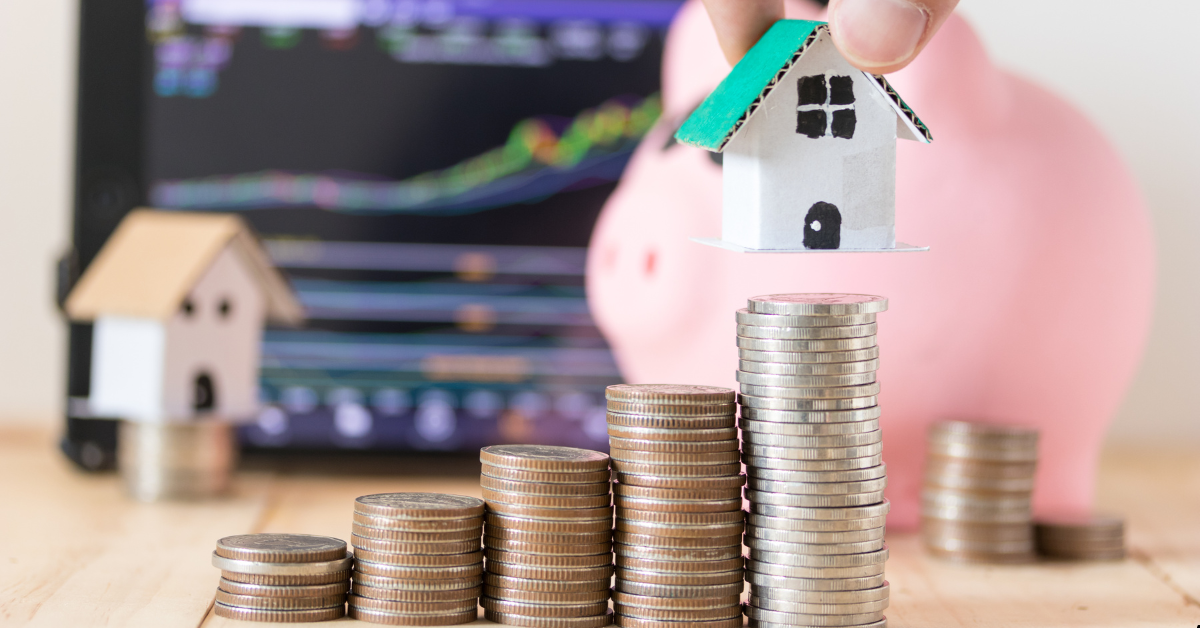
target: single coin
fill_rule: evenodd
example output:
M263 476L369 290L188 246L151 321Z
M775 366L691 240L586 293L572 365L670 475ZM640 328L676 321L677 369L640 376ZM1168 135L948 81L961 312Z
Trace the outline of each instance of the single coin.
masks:
M947 444L929 440L927 447L928 452L932 455L955 458L963 458L975 460L1025 462L1036 461L1038 456L1036 447L999 449L974 447L956 444Z
M924 480L926 486L956 490L998 493L1028 493L1032 491L1035 481L1033 477L1011 479L979 478L927 471Z
M477 620L478 615L478 609L449 614L435 614L417 615L398 613L394 613L358 607L354 605L350 605L347 611L347 617L373 623L388 625L425 626L434 626L455 625L467 623Z
M880 527L861 530L849 530L833 532L814 532L747 526L745 542L749 543L752 539L766 541L793 544L810 544L831 545L848 543L879 542L884 538L885 527Z
M610 593L607 589L589 591L567 592L551 592L514 589L491 586L485 586L484 591L487 597L501 600L548 605L570 605L603 603L609 599Z
M585 617L601 615L608 611L608 601L586 604L548 604L532 603L484 597L478 602L487 611L506 613L514 613L532 617Z
M499 537L499 533L492 531L492 527L502 528L531 533L562 534L586 534L605 533L612 529L611 517L583 520L547 519L537 519L524 516L512 516L493 512L489 512L485 516L488 529L487 535Z
M703 549L740 547L742 541L741 537L734 535L715 537L686 537L634 534L623 531L614 531L614 543L647 548L692 549Z
M926 536L924 540L926 547L934 548L948 552L997 553L1032 553L1035 549L1035 543L1031 540L1007 541L990 541L962 540L951 538Z
M735 450L706 453L680 453L643 451L618 449L613 448L610 454L614 463L614 468L621 471L620 463L628 463L658 465L684 465L709 466L735 463L739 457L739 452Z
M862 482L886 478L886 465L882 464L861 469L855 469L840 471L803 471L749 467L747 471L750 477L761 481L769 481L787 483L803 483L826 484L849 482Z
M870 541L829 543L825 544L781 542L761 539L747 536L745 540L747 548L767 552L816 555L857 554L877 551L883 549L884 543L882 538Z
M617 512L617 520L689 526L718 525L743 522L745 515L740 509L741 503L739 499L737 508L729 511L711 512L673 512L654 509L645 510L641 509L622 509Z
M858 447L882 443L882 432L878 430L871 432L850 434L819 436L812 436L765 434L746 431L743 435L743 441L750 444L774 447L795 448L831 448L835 449L851 447Z
M617 479L623 485L629 487L634 486L661 489L696 490L707 490L738 489L746 484L746 475L734 475L698 478L646 475L618 472Z
M753 619L770 622L804 626L856 626L862 624L867 624L883 619L882 612L872 612L849 615L830 615L789 613L762 609L749 605L746 609L746 616Z
M746 420L767 423L804 424L830 424L853 423L878 419L881 415L881 407L876 405L859 409L835 410L796 410L757 408L749 406L743 406L740 411L741 420Z
M751 585L751 594L756 597L797 603L842 605L847 604L857 604L884 601L888 600L890 595L890 584L885 580L881 586L863 590L833 591L810 591L755 585Z
M792 508L767 505L759 505L751 504L751 510L754 514L795 519L822 520L843 520L872 518L884 516L890 511L890 502L885 500L878 504L865 506L825 508L819 507L796 507Z
M685 489L655 488L615 484L613 488L614 495L621 498L650 499L665 501L692 501L725 500L741 497L741 487L736 487L717 489Z
M501 541L512 543L554 545L576 544L586 546L607 543L611 542L611 524L597 532L575 533L564 533L530 532L525 530L488 525L485 531L485 538L495 541Z
M604 484L610 480L610 471L606 469L590 472L573 472L569 473L532 471L494 466L484 463L481 467L481 476L503 480L541 484Z
M709 573L724 572L742 568L744 563L740 555L734 558L723 560L699 561L679 561L644 559L625 557L619 554L615 555L615 562L618 567L630 570L675 573Z
M612 564L612 555L607 552L601 554L585 555L563 555L529 554L489 548L484 552L491 566L492 562L518 565L571 568L608 566Z
M353 516L353 522L369 528L410 533L421 532L427 533L436 532L449 532L476 529L480 527L482 520L480 516L446 519L430 519L426 520L414 519L404 519L381 516L374 516L354 511Z
M736 381L743 384L763 386L816 388L817 387L843 387L869 385L876 382L876 376L875 372L846 375L818 376L800 375L802 376L764 374L744 372L739 370L736 374Z
M866 385L820 388L810 388L775 386L768 386L744 384L740 385L741 392L745 395L781 399L802 399L806 400L823 399L840 399L863 398L879 395L880 387L878 383L864 384Z
M878 358L856 362L824 363L803 363L759 362L748 360L739 360L738 368L741 372L792 376L827 376L872 373L878 370L879 366Z
M609 424L608 429L609 436L633 440L683 442L705 442L718 441L738 438L738 433L735 427L712 428L708 429L664 428L653 428L635 427L617 424Z
M331 537L297 534L260 533L224 537L218 540L215 554L221 557L236 560L275 563L301 563L335 561L345 557L347 549L345 541Z
M878 454L855 458L811 460L784 458L746 454L741 458L748 468L753 467L793 471L844 471L874 467L882 463L882 455Z
M747 623L747 628L792 628L792 624L786 624L774 623L760 620L750 619ZM886 616L882 616L878 621L857 625L852 628L887 628L888 623Z
M373 599L415 603L446 602L477 599L482 591L482 587L478 585L467 588L429 591L394 589L369 586L355 581L352 586L352 591L359 596Z
M617 581L623 581L670 586L709 586L742 582L744 571L740 568L726 572L704 573L689 573L640 570L617 567L616 572Z
M484 488L482 492L484 498L489 505L500 503L518 506L528 506L540 508L577 509L599 508L611 505L611 498L609 494L586 496L562 496L530 495L515 493L510 493Z
M719 561L732 559L743 556L741 545L716 548L667 548L621 544L615 544L613 553L626 558L671 561Z
M1026 510L1030 508L1031 495L1027 493L1003 494L974 493L949 489L935 489L927 487L921 492L922 504L938 507L960 507L981 509L1010 510Z
M348 599L350 605L363 610L373 610L414 615L453 614L473 610L478 606L478 602L474 599L431 602L412 602L376 599L351 594Z
M1027 564L1036 561L1037 555L1031 552L1009 553L996 553L953 551L947 551L927 546L925 549L928 554L937 558L953 562L965 564Z
M603 495L609 492L609 481L582 483L539 483L507 480L481 475L480 480L480 485L483 489L515 494L561 497L573 497Z
M884 494L883 490L860 493L813 495L774 493L747 489L745 495L747 500L753 503L792 507L816 507L820 508L861 506L875 504L882 501Z
M875 517L855 518L835 520L796 519L772 516L768 516L752 513L747 515L747 524L762 528L809 532L835 532L865 530L883 527L886 521L885 515Z
M752 595L749 600L749 605L760 609L780 612L815 615L858 615L868 613L881 612L889 607L889 599L883 599L874 601L842 604L835 604L800 602Z
M798 294L774 294L753 297L749 299L747 308L750 313L795 316L851 316L880 313L887 310L888 303L886 298L871 295L836 293L802 293Z
M628 403L684 405L709 405L723 403L733 403L735 394L731 389L709 386L665 384L620 384L608 386L605 393L606 400Z
M678 442L674 441L654 440L628 439L610 435L610 448L634 451L701 454L738 450L739 441L736 437L719 440L705 441L686 441Z
M218 589L215 598L216 602L229 606L251 609L288 611L297 610L322 609L343 605L346 600L346 594L342 593L319 597L262 597L251 595L242 595L234 594Z
M622 628L740 628L743 624L743 618L739 616L720 620L683 621L666 621L654 619L646 619L620 615L616 615L615 619L616 625Z
M860 566L846 567L808 567L771 563L750 559L746 563L746 569L753 572L795 578L812 578L819 579L852 578L880 575L885 571L883 563Z
M612 576L613 567L609 565L594 567L569 568L557 567L544 567L496 562L488 561L487 566L487 573L515 578L540 580L551 579L565 581L577 581L606 579Z
M966 522L991 523L1031 523L1032 517L1032 510L985 509L949 506L942 507L927 505L922 505L921 516L927 518L954 520Z
M940 432L935 429L931 429L927 437L929 443L935 443L945 446L957 446L970 449L995 450L1036 450L1038 441L1036 434L1029 438L980 436Z
M349 581L342 581L320 585L296 586L281 586L252 584L237 582L222 578L217 588L230 594L248 596L278 598L319 598L345 594L350 589Z
M742 497L720 500L690 501L675 501L648 499L639 499L620 496L615 497L617 515L622 516L627 510L646 511L653 511L659 513L706 513L735 511L740 511L742 506Z
M778 326L762 326L739 323L736 328L736 335L744 337L771 339L800 340L842 339L872 336L877 333L877 326L874 322L858 325L812 327Z
M534 555L555 556L586 556L610 553L612 548L612 542L608 541L600 543L586 544L581 543L554 545L539 543L526 543L489 537L485 537L485 545L488 549L522 553Z
M424 592L456 591L476 587L481 583L478 575L463 577L426 579L397 578L367 574L356 570L353 575L355 585L363 585L375 588L401 591Z
M481 516L484 510L483 500L472 497L434 493L409 492L366 495L355 499L355 511L366 515L396 519L438 520L443 519L469 519Z
M708 525L687 525L667 523L658 523L638 521L632 521L618 518L615 523L615 531L633 534L667 536L678 538L702 538L711 537L715 538L731 536L740 534L745 527L741 519L731 523Z
M345 615L345 608L341 605L326 608L302 610L264 610L236 607L216 602L213 608L214 614L220 617L246 621L282 623L291 623L336 620Z
M680 464L653 464L633 462L627 462L613 459L613 469L619 474L650 475L663 477L704 478L729 476L738 475L741 471L741 463L684 465Z
M669 621L703 621L739 617L742 613L742 607L738 604L730 606L696 610L684 609L666 609L631 606L620 604L614 602L614 613L618 616L622 616Z
M882 565L888 558L889 552L886 545L881 549L873 551L855 554L794 554L790 553L765 551L751 548L749 557L751 560L778 565L785 565L803 567L824 568L828 567L833 568L858 567L872 565Z
M358 556L358 550L395 554L430 555L455 555L478 551L481 547L480 536L465 541L430 543L414 543L375 539L352 535L351 542Z
M493 466L543 472L593 472L605 470L609 465L609 457L605 454L590 450L567 447L540 445L495 445L482 448L480 452L480 461Z
M601 628L610 624L613 617L611 613L594 616L569 618L559 617L533 617L489 610L485 610L484 614L486 619L498 623L533 628Z
M212 556L212 565L217 568L229 572L261 575L282 576L307 576L324 574L349 570L353 559L348 555L339 560L299 563L273 563L243 560L237 560L221 557L214 552Z
M1028 440L1036 440L1038 436L1038 430L1030 427L969 422L965 421L943 421L932 425L929 429L931 433L966 436L971 437Z
M840 411L869 408L878 405L877 396L823 399L787 398L772 394L776 391L785 391L789 389L777 388L759 387L764 395L756 395L743 387L743 394L739 394L739 401L743 407L743 414L745 408L756 408L794 412Z
M500 502L489 502L487 506L489 514L493 513L513 517L531 519L566 521L606 520L612 518L613 506L607 506L592 508L553 508L508 504Z
M777 590L825 592L858 591L877 588L885 584L884 575L880 574L870 576L829 579L817 579L777 576L752 572L746 572L746 581L755 587L768 587Z
M479 525L462 530L425 532L419 531L415 532L374 528L356 522L352 524L352 533L354 537L376 541L384 541L392 543L411 543L415 545L451 544L458 542L470 541L480 537L483 519L479 517Z
M719 427L724 425L701 425L707 421L718 423L724 418L736 412L736 404L731 402L707 405L628 403L612 400L605 402L610 424L619 420L657 420L665 422L661 427L669 427L668 423L673 421L678 423L677 427Z
M744 588L744 583L739 581L734 583L704 586L690 586L686 587L649 584L618 579L615 586L614 595L619 592L637 596L646 596L656 598L680 598L691 599L724 598L730 596L740 596Z
M1019 462L989 461L932 456L927 459L926 472L947 476L960 476L978 479L1021 479L1025 480L1033 478L1036 473L1036 462Z
M860 362L879 358L879 352L878 345L866 348L854 350L817 352L811 351L764 351L740 348L738 350L739 361L749 361L765 363L788 364L839 364Z
M743 445L743 452L748 456L775 458L781 458L791 460L837 460L853 458L859 458L876 455L882 453L882 442L853 447L815 447L809 448L795 447L773 446L752 443L748 441Z
M380 552L355 548L355 558L360 561L408 567L453 567L476 564L482 560L483 553L479 550L460 554L432 554L428 555Z
M608 578L579 581L563 581L555 579L546 580L503 576L491 573L484 573L484 580L485 586L505 589L514 589L543 594L568 594L603 591L607 597L609 582Z
M759 352L843 352L861 350L877 346L877 337L873 335L857 338L850 338L815 340L783 340L756 338L737 336L735 345L740 349Z
M884 490L888 481L885 476L877 479L855 482L827 482L823 483L805 482L781 482L752 478L748 483L748 488L755 491L786 494L828 495L861 493Z
M314 575L270 575L236 572L222 570L221 577L230 581L248 584L275 586L305 586L327 584L349 581L351 573L350 569Z
M481 574L483 570L482 564L477 562L473 564L454 566L418 567L391 564L355 559L355 570L362 573L393 578L407 578L417 580L452 579L471 577Z
M761 435L774 435L810 438L824 438L838 436L856 436L880 430L878 419L857 422L837 423L779 423L756 421L745 419L739 419L739 426L743 433L753 433Z

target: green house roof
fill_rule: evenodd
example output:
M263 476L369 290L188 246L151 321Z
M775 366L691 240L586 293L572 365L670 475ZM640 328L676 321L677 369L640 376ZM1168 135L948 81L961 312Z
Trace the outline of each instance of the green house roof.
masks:
M677 130L675 137L679 142L713 151L720 152L732 136L749 117L776 81L784 75L827 26L826 22L799 20L781 20L776 22L733 68L726 77ZM891 102L897 114L906 122L916 138L929 142L932 138L927 128L891 87L883 77L868 74L874 84Z

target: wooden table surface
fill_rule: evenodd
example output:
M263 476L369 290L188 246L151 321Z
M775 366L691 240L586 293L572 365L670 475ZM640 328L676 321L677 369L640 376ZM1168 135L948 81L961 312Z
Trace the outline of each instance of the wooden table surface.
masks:
M219 573L208 562L216 539L225 535L255 532L301 532L349 538L353 498L374 492L429 491L479 495L476 462L423 460L388 470L354 463L355 475L308 468L297 462L258 466L240 474L236 495L220 501L189 504L137 504L124 497L116 476L78 473L57 453L54 435L45 432L0 430L0 626L203 626L208 628L250 624L215 617L210 613ZM950 564L926 557L913 534L889 534L891 601L887 614L891 628L981 626L1032 627L1039 626L1200 626L1200 458L1194 451L1108 450L1102 464L1098 502L1102 509L1127 515L1130 559L1117 563L1047 563L1025 566L971 566Z

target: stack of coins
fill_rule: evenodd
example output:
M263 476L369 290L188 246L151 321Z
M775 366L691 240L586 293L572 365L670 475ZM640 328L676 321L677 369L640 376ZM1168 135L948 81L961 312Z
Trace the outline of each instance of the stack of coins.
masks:
M530 445L503 445L481 448L481 483L487 508L484 543L486 559L485 585L481 602L486 618L499 623L536 628L599 628L612 622L608 607L612 562L612 515L609 455L576 448Z
M1037 430L955 421L933 424L928 434L928 457L922 501L922 531L926 547L933 555L961 562L1004 563L1028 563L1034 556L1031 497L1037 460Z
M338 619L345 614L346 593L350 586L351 561L344 541L330 537L292 534L251 534L221 538L212 557L212 564L223 572L216 595L214 612L217 616L240 620L289 623Z
M686 625L690 628L740 628L742 620L743 561L741 539L744 528L741 493L746 478L740 472L734 391L718 387L679 385L614 385L606 390L610 452L619 483L613 485L616 514L615 550L617 569L616 586L613 595L616 624L626 628L651 628Z
M1057 559L1072 560L1119 560L1125 557L1124 536L1124 520L1118 517L1095 515L1091 516L1059 517L1040 519L1035 523L1035 533L1038 552L1044 556Z
M355 556L352 593L349 598L349 616L369 622L394 625L448 625L465 623L476 620L483 570L480 544L484 504L479 498L433 493L394 493L362 496L356 499L352 541Z
M787 294L755 297L736 315L739 353L740 421L748 483L745 494L750 506L745 542L749 549L747 580L752 584L746 613L752 626L885 626L890 587L883 577L888 551L884 541L884 525L889 506L883 495L886 479L878 417L876 370L878 366L875 316L888 306L884 297L843 294Z
M119 428L118 467L128 493L137 500L147 502L176 499L199 499L220 495L229 488L237 459L237 447L234 426L227 422L208 419L189 423L147 423L120 421Z

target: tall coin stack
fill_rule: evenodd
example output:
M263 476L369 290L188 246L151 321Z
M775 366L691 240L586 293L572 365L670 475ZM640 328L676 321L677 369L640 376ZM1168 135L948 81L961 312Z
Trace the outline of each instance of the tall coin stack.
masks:
M612 513L609 456L599 452L574 448L532 445L503 445L481 448L481 484L487 507L484 543L486 559L484 596L481 601L487 619L500 623L535 628L598 628L612 623L608 607L612 564Z
M222 538L217 543L211 562L222 572L214 606L214 614L221 617L250 621L288 623L333 620L345 615L346 592L349 588L351 560L344 541L330 537L294 534L249 534Z
M889 506L883 495L886 479L878 417L876 371L878 364L875 316L888 308L883 297L847 294L785 294L756 297L736 313L743 455L749 477L745 495L751 505L745 541L749 549L747 581L752 584L747 612L751 626L885 626L890 591L883 572L888 553L884 540L884 525Z
M349 602L349 617L375 623L413 626L461 624L476 620L482 577L482 555L480 544L484 504L479 498L433 493L392 493L362 496L355 500L352 544L354 548L354 580Z
M928 432L928 456L922 500L922 532L927 550L937 556L961 562L1004 563L1019 563L1031 561L1034 556L1031 498L1036 467L1038 432L1032 429L956 421L934 424Z
M735 391L718 387L679 385L613 385L606 390L611 455L619 482L613 486L616 509L615 551L617 568L616 587L613 595L616 623L625 628L741 628L741 596L744 575L741 537L744 527L741 493L745 478L740 472L737 431L734 423Z

